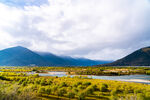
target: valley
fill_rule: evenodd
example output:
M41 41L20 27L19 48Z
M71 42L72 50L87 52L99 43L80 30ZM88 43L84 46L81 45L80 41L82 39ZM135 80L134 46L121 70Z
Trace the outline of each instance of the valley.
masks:
M118 99L126 100L130 100L130 98L137 98L140 100L146 100L150 99L149 95L150 87L150 78L149 74L150 68L148 67L0 67L0 100L8 100L11 98L19 100L57 100L55 99L62 100L93 100L97 99L102 100L120 100Z
M0 100L11 100L9 99L18 100L98 100L120 100L118 99L126 100L130 100L130 98L136 99L139 100L149 100L150 88L149 82L150 78L149 74L150 68L148 67L1 67L0 70ZM116 73L120 73L121 74L116 74ZM122 74L125 73L127 74Z
M150 55L150 47L142 48L128 55L121 59L115 61L93 60L88 59L84 58L74 58L66 56L61 56L55 55L51 53L41 52L32 51L26 48L20 46L9 48L0 51L0 100L150 100L150 69L149 65L150 58L149 53Z

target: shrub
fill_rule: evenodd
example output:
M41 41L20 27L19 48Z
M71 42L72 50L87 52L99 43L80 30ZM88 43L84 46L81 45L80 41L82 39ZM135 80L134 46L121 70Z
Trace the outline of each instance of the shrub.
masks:
M27 81L23 81L22 86L26 86L27 85Z
M108 85L106 84L102 84L100 88L100 91L103 92L107 92L108 90Z
M38 90L38 93L41 95L45 93L45 88L44 87L40 87Z
M59 87L67 87L67 84L64 82L62 82Z
M111 92L111 96L116 96L117 91L115 90L117 89L113 89Z
M45 90L46 94L51 94L52 90L50 88L46 88Z
M85 98L85 93L83 92L81 93L79 93L78 96L78 100L84 100Z
M83 83L83 85L87 86L91 85L91 82L87 82Z
M62 96L67 93L66 89L64 88L62 88L58 90L57 93L58 96Z
M68 98L74 98L75 97L75 93L71 92L68 92L67 95Z
M40 86L45 86L46 84L46 82L43 78L40 83L42 85Z
M94 90L94 89L92 86L87 88L86 89L85 91L86 95L93 94Z

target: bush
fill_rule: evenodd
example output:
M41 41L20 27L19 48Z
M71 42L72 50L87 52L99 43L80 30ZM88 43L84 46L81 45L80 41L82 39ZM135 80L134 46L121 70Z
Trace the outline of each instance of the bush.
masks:
M0 79L3 80L7 80L7 78L3 76L0 76Z
M61 88L62 87L67 87L67 84L64 82L62 82L59 87Z
M100 91L103 92L107 92L108 90L108 85L106 84L102 84L100 88Z
M50 88L46 88L45 90L46 94L51 94L52 90Z
M73 92L77 94L79 90L77 88L73 88Z
M87 86L91 85L91 82L87 82L83 83L83 85Z
M150 75L150 71L146 71L146 74L149 75Z
M116 89L113 89L111 92L111 96L116 96L117 92Z
M112 95L110 99L111 100L118 100L118 98L119 97L115 96ZM128 99L127 98L127 100L128 100Z
M42 85L40 86L45 86L46 84L46 82L43 78L40 83Z
M86 95L93 94L94 90L94 88L92 87L88 87L87 89L86 87L85 93L86 91Z
M85 98L85 93L83 92L81 93L79 93L78 96L78 100L84 100Z
M48 85L51 85L53 83L51 79L50 78L47 82Z
M84 87L86 86L80 85L79 84L78 89L82 90L86 88Z
M74 98L75 97L75 93L71 92L68 92L67 95L68 98Z
M145 100L145 95L142 93L138 93L137 95L137 99L140 100Z
M40 87L38 90L39 95L40 94L44 94L45 92L45 88L44 87Z
M27 85L27 81L23 81L22 86L26 86Z
M58 96L62 96L67 93L66 89L64 88L62 88L58 90L57 93Z

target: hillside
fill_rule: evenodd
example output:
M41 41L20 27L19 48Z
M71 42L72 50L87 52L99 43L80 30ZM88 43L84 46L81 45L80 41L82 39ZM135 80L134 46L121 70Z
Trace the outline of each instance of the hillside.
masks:
M46 65L47 62L39 55L26 48L19 46L11 48L10 48L3 50L0 51L0 65L3 66L24 66L32 64L36 64L37 65L42 66Z
M105 66L150 66L150 47L144 47L146 48L142 48L130 54L125 57L114 62L112 63L102 65Z

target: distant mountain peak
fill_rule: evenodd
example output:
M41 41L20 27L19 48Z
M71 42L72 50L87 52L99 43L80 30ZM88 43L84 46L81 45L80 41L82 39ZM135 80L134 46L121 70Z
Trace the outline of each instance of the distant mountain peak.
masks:
M9 49L28 49L22 46L16 46L14 47L6 48ZM4 48L4 50L5 50L5 49Z
M26 47L20 46L16 46L13 48L24 48Z
M16 46L11 48L16 48L27 49L26 47L20 46Z

